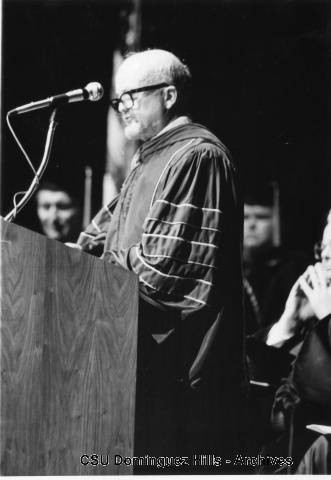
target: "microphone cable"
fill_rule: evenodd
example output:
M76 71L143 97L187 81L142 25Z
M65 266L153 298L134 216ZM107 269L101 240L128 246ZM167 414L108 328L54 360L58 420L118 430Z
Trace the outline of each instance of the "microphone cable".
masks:
M35 191L39 184L39 180L40 180L48 164L55 131L57 124L56 117L57 109L55 108L52 112L49 119L49 125L45 144L43 156L37 171L35 169L30 159L23 146L17 137L9 121L10 130L14 137L30 167L33 171L34 177L28 189L28 190L16 193L13 198L14 208L3 218L7 221L10 221L14 219L19 211L24 207ZM24 195L18 203L17 202L17 195ZM12 112L10 112L6 115L8 115Z
M6 121L9 129L16 143L23 154L23 155L25 159L32 171L34 175L33 183L34 181L38 187L39 183L39 178L36 170L34 167L32 162L18 137L15 132L13 127L10 122L10 113L12 112L8 111L6 117ZM13 203L14 207L12 217L14 219L18 213L17 210L18 205L17 204L17 197L19 196L23 196L27 193L28 189L24 191L20 191L15 193L13 197Z

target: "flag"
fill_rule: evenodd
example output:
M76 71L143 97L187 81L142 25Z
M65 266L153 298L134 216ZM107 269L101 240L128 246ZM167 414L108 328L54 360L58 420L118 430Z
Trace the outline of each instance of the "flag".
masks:
M109 203L119 191L125 177L129 168L131 159L137 147L136 142L127 140L124 135L119 116L110 106L108 113L107 124L106 166L103 184L103 204ZM120 10L121 32L117 47L114 51L113 58L111 98L116 96L114 81L115 74L123 60L125 53L139 49L141 26L141 0L132 0L127 8Z

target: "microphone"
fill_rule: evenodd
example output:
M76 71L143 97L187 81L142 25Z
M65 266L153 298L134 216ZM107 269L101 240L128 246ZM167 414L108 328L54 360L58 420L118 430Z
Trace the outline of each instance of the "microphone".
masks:
M63 94L56 95L42 100L36 101L31 102L13 109L7 115L17 115L44 108L52 107L56 107L68 103L78 102L87 100L90 101L98 101L102 98L104 91L102 85L98 82L91 82L83 88L69 91Z

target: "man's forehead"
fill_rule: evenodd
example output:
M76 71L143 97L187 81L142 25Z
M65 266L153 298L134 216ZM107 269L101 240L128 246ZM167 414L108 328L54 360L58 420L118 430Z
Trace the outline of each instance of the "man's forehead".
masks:
M157 71L158 69L156 64L142 59L132 57L123 62L118 71L115 78L115 85L116 93L120 94L125 91L137 88L153 83L155 78L159 76Z
M272 212L272 207L270 206L259 204L244 204L244 208L246 212L250 212L254 213L259 212Z
M323 234L323 241L324 243L328 243L331 242L331 224L328 224L325 228Z
M44 189L43 189L38 192L37 196L39 201L57 202L58 201L70 201L70 197L69 194L62 190L56 191Z

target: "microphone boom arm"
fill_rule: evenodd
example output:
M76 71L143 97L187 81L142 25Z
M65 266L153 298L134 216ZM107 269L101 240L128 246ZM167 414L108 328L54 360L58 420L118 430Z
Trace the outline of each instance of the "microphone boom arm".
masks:
M45 144L43 156L39 167L33 180L29 188L19 202L4 218L8 222L12 221L16 216L19 211L24 207L31 197L35 191L39 184L39 180L40 180L48 164L54 137L56 126L57 128L58 123L55 118L57 110L54 109L50 117L48 130Z
M61 105L68 103L78 102L87 100L92 102L99 101L103 96L104 91L102 85L98 82L91 82L84 87L84 88L72 90L65 93L49 97L45 99L31 102L27 104L17 107L13 109L8 112L8 116L13 116L22 114L37 110L44 108L52 107L54 108Z

